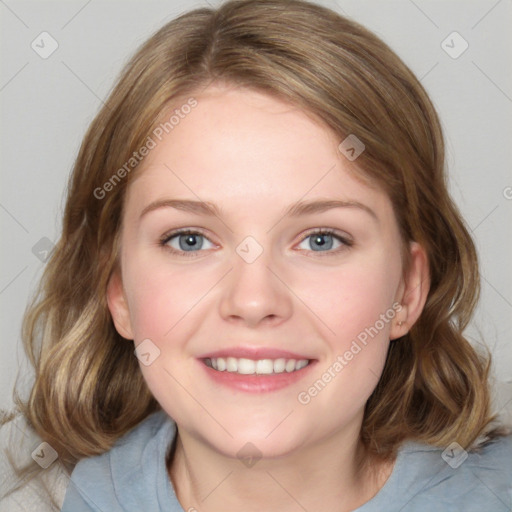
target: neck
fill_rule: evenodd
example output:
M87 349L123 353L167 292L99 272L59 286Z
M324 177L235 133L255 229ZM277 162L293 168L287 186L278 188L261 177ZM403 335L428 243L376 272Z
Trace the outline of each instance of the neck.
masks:
M200 510L206 512L227 512L243 510L249 512L265 510L282 512L317 509L320 502L323 512L349 512L369 501L384 484L391 473L395 461L380 462L370 458L358 438L352 442L346 442L337 435L310 446L299 449L290 454L274 458L262 458L249 468L239 460L224 455L185 433L178 432L174 452L168 463L169 474L179 501L185 510Z

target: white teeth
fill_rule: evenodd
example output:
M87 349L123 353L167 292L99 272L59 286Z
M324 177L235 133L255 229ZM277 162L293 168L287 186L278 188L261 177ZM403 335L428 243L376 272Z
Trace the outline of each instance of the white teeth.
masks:
M270 359L265 359L263 360L258 360L256 363L256 373L259 374L269 374L273 373L274 369L274 365L272 360Z
M224 371L246 375L257 374L268 375L273 373L276 374L287 372L288 373L299 370L307 366L310 361L306 359L300 360L279 358L274 360L270 359L252 360L252 359L228 357L224 358L211 358L206 360L206 364L218 371Z
M280 373L284 372L286 364L286 360L284 358L280 358L275 360L273 365L274 373Z
M239 359L238 360L238 373L243 374L251 374L255 373L256 366L256 362L253 360L241 358Z
M237 359L233 357L228 357L226 360L226 370L229 372L235 372L238 370L238 366Z
M299 360L296 365L296 370L297 370L304 368L306 365L307 367L308 362L307 360Z
M285 368L286 372L291 372L295 370L296 362L294 359L291 359L286 362Z

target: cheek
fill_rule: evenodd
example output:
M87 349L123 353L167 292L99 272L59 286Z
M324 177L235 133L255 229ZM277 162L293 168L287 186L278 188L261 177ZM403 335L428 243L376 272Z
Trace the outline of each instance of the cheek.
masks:
M367 264L360 263L331 271L320 280L303 278L301 286L308 299L307 304L329 328L329 337L338 348L342 348L347 342L370 329L374 332L373 326L377 328L382 338L387 338L391 324L390 320L394 317L395 313L393 306L395 294L398 286L400 268L396 264L393 268L378 259Z
M186 315L192 310L199 300L208 290L210 286L204 273L191 271L185 268L172 267L166 263L165 258L158 258L146 259L142 256L132 258L126 262L127 292L129 297L130 313L134 335L136 340L147 338L158 340L164 340L176 325L180 324L180 329L186 322Z
M315 302L311 307L329 328L329 332L323 331L326 344L327 356L319 371L321 375L320 380L329 387L329 391L323 394L317 404L327 407L331 399L342 404L346 411L355 410L365 403L377 384L384 366L389 345L389 334L392 323L400 306L395 303L395 294L400 281L401 266L399 257L393 258L391 250L389 260L383 257L386 251L368 258L362 258L343 268L332 272L326 282L322 293L316 292Z
M176 303L176 301L171 301L170 292L171 288L167 288L162 280L154 280L149 274L142 276L138 276L132 283L133 288L132 290L130 304L130 313L135 340L140 340L146 338L157 340L172 326L172 303Z
M353 268L332 275L322 293L311 294L311 308L329 328L329 332L322 328L325 352L316 374L304 384L296 399L308 414L320 414L327 409L332 411L326 421L333 428L356 415L362 408L377 385L383 370L389 345L389 332L397 307L393 308L396 283L392 272L386 274L372 266L359 269Z
M205 285L204 275L200 273L186 272L182 269L169 270L168 266L157 261L148 262L142 256L126 262L127 283L126 287L129 298L130 314L134 337L137 345L147 338L159 349L158 356L153 347L150 354L156 359L147 366L141 360L140 369L149 388L153 395L173 418L180 418L180 412L190 408L188 396L183 390L179 383L185 380L190 371L190 361L183 365L189 339L193 338L197 323L192 321L194 313L193 308L209 288ZM175 366L174 361L180 361L179 366Z

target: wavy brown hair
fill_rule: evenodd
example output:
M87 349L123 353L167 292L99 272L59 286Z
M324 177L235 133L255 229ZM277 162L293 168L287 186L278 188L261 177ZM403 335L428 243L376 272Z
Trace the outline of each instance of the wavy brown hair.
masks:
M431 285L423 313L407 335L391 343L382 377L366 405L361 437L370 453L383 458L393 457L402 440L412 439L443 447L454 440L467 449L486 431L489 438L500 434L498 430L489 430L492 421L488 380L491 356L478 353L463 335L478 298L479 278L475 246L447 189L443 135L436 110L418 79L384 42L361 25L319 5L299 0L230 0L215 8L200 8L179 16L155 33L131 59L84 137L69 183L61 236L46 266L39 289L24 317L23 342L35 369L35 381L28 400L18 404L33 428L58 451L61 461L71 465L80 458L107 451L115 441L160 406L151 395L140 372L132 344L116 332L106 302L106 286L116 267L125 190L137 172L136 167L99 200L96 193L145 143L162 118L162 113L212 83L224 83L260 91L295 105L318 120L341 140L354 133L367 148L356 161L360 175L385 191L392 202L404 243L415 240L425 248L429 262Z

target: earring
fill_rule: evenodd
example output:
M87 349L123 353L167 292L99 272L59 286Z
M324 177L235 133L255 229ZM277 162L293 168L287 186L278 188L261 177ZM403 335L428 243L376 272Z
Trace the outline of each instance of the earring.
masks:
M399 321L398 324L399 328L400 327L405 323L403 321Z

